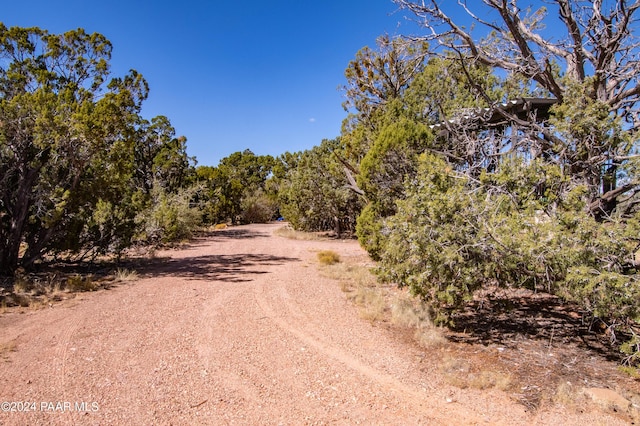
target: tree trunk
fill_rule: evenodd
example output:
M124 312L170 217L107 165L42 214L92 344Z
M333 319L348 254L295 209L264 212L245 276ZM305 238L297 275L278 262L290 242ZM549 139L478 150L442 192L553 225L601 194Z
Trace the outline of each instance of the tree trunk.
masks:
M13 206L6 206L10 217L10 224L6 236L4 247L0 247L0 275L13 275L19 264L19 258L20 246L23 239L24 227L32 204L31 195L32 190L39 173L39 169L29 168L22 179L19 179L18 189L16 192Z

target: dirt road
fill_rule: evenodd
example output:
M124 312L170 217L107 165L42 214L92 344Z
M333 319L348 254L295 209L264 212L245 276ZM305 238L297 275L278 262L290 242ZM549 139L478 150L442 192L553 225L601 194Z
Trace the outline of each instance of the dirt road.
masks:
M336 282L319 275L315 251L333 249L344 259L364 257L356 241L294 241L273 235L275 224L231 228L195 242L184 249L165 253L171 259L141 273L140 280L81 296L40 310L4 313L0 318L0 343L4 349L0 361L0 425L68 424L125 425L324 424L586 424L595 420L584 415L553 412L531 414L500 391L462 390L446 385L425 350L397 338L392 332L361 319Z

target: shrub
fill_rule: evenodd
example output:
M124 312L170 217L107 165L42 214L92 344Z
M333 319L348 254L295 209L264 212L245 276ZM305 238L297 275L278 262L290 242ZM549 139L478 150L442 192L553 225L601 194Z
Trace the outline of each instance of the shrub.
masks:
M151 193L152 198L150 206L137 216L137 220L141 225L142 232L138 235L138 239L150 243L169 243L190 238L193 232L200 224L200 214L197 208L192 208L190 203L194 190L183 189L175 193L168 193L161 188L155 186Z
M338 254L332 251L322 251L318 253L318 259L321 264L328 265L332 265L340 262L340 258Z
M383 233L383 222L381 217L377 210L375 203L368 203L363 209L357 219L356 226L356 235L361 246L366 250L373 260L380 260L385 243L385 237Z
M477 233L476 220L481 212L466 192L466 182L462 179L457 179L447 173L445 162L432 156L422 156L418 177L407 186L408 198L398 202L398 212L384 222L389 231L387 242L383 247L378 275L384 280L408 287L412 293L419 296L433 306L437 321L444 323L447 319L444 309L459 305L470 298L475 290L483 284L481 277L487 274L479 260L485 255L481 246L486 245L486 237Z
M241 223L265 223L275 219L277 217L278 207L277 202L273 199L269 197L261 190L257 190L243 198L241 205Z
M422 155L417 176L407 183L407 199L398 202L398 212L385 222L389 235L383 248L378 273L382 279L407 287L430 305L437 322L448 322L457 308L473 297L475 291L486 286L519 287L545 291L578 303L594 316L605 319L614 326L640 320L640 283L634 260L640 226L640 213L630 218L612 218L600 223L587 212L583 187L569 185L557 166L545 165L537 162L507 161L493 174L483 174L477 180L456 172L445 161L432 155ZM626 351L637 350L637 345L629 345Z

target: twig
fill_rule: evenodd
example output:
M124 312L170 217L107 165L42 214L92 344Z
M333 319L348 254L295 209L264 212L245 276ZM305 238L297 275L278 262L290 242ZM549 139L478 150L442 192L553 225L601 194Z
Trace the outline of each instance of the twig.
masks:
M209 400L207 399L206 399L201 402L197 404L189 406L191 407L189 408L196 408L204 404Z

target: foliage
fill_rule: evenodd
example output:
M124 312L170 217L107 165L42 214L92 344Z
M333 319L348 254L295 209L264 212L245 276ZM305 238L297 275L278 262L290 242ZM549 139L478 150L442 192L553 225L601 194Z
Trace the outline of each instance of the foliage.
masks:
M345 109L354 108L358 111L361 121L369 122L379 108L385 109L386 103L401 96L415 75L421 72L428 49L428 44L421 42L415 42L398 38L390 38L387 34L376 39L377 51L365 47L358 52L355 59L350 62L345 72L347 84L344 88L347 100L344 104Z
M469 82L470 78L477 82L490 99L510 100L523 95L523 91L518 88L512 88L494 74L492 68L478 63L466 64L464 68L453 56L438 57L430 55L427 63L423 70L412 79L402 97L403 102L413 117L429 124L436 124L473 110L490 106L486 98Z
M166 116L157 116L150 121L140 119L134 145L135 179L138 187L143 189L146 194L150 193L154 185L160 185L168 191L173 192L188 185L193 178L195 159L186 155L186 137L175 138L175 130Z
M412 292L431 304L440 321L445 320L444 308L459 305L470 298L473 292L484 283L477 278L484 276L479 260L483 257L481 235L476 232L475 225L483 220L478 216L481 212L467 195L466 180L457 178L448 172L445 162L432 155L422 155L420 159L420 166L416 178L408 181L406 199L398 202L398 212L384 222L388 242L381 248L379 276L384 280L397 283L401 286L408 286ZM474 218L473 223L468 220Z
M502 113L508 127L518 133L511 143L495 138L490 142L498 145L492 150L489 143L472 143L479 128L474 128L464 135L464 142L472 146L478 165L488 157L494 159L509 150L563 164L573 179L587 185L588 208L598 220L605 220L617 212L619 205L640 193L640 182L618 179L618 173L628 162L640 123L637 100L640 91L635 70L640 66L640 40L632 29L640 3L623 0L590 4L587 8L581 0L553 0L546 7L521 9L506 1L490 1L467 6L461 3L445 11L435 0L416 2L406 0L393 0L397 5L414 13L427 34L419 39L425 42L438 42L431 54L457 59L460 68L467 70L469 64L482 64L505 76L505 88L519 87L536 96L552 96L559 102L555 110L556 119L548 123L531 115L525 117ZM502 101L484 87L482 77L465 72L470 87L491 104ZM553 12L559 19L559 25L554 25L557 42L551 41L545 30ZM479 28L486 31L484 38L474 37L470 29ZM474 25L456 25L457 21L468 17ZM456 19L451 18L456 11L462 14ZM451 160L456 151L448 151Z
M584 83L570 81L566 83L567 89L562 103L553 107L553 115L550 120L558 136L551 140L553 144L551 148L558 160L566 164L572 181L586 185L589 205L587 207L598 220L603 220L615 214L630 215L638 201L634 199L635 194L640 190L638 176L632 168L632 152L634 148L634 133L623 128L620 116L612 115L606 102L586 96L592 80L587 78Z
M382 252L379 273L382 278L410 288L412 292L430 303L439 321L446 322L460 305L471 299L475 291L486 286L522 287L549 292L579 303L596 316L621 322L627 319L640 320L640 301L637 296L640 288L634 257L639 238L622 222L600 223L587 213L580 195L584 190L582 186L566 191L568 182L557 167L535 162L528 164L516 159L503 165L495 174L485 174L480 181L474 181L456 171L442 159L431 155L422 155L418 175L407 182L407 199L398 202L398 213L384 222L389 239Z
M286 182L282 184L279 194L281 212L295 229L309 231L316 231L335 230L339 233L344 232L353 232L355 225L355 220L360 210L360 201L355 193L347 188L343 167L335 155L342 145L340 139L334 140L324 140L320 145L299 154L294 167L288 170Z
M359 217L359 234L370 252L381 260L379 274L385 279L407 287L431 304L437 319L446 323L479 288L494 286L523 287L551 293L580 304L587 312L608 322L612 334L640 321L638 269L640 182L638 178L639 87L635 70L639 65L640 42L632 29L640 3L623 0L585 4L578 0L555 0L538 9L520 9L513 2L493 1L445 6L434 0L425 1L393 0L397 5L415 14L427 32L419 40L430 45L427 64L395 100L404 106L399 110L387 101L365 130L356 116L344 127L356 154L354 171L373 170L364 160L386 127L383 117L394 109L408 119L434 126L435 139L424 144L417 173L397 173L405 178L405 187L393 194L380 190L394 179L373 180L359 175L358 182L375 201ZM515 99L524 107L512 110L501 104L515 97L550 97L545 102L557 104L548 110L531 108L530 98ZM554 12L561 20L556 29L560 42L551 42L544 28ZM623 347L631 361L638 347L630 342ZM484 31L482 38L473 37L477 30ZM458 23L468 17L472 25Z
M10 275L20 266L28 268L46 256L84 257L110 252L119 252L130 245L137 231L135 218L139 211L148 205L152 182L174 191L186 184L190 166L185 154L185 138L172 139L173 131L166 117L155 118L150 125L138 115L149 90L142 76L133 69L127 76L110 78L109 63L112 45L104 36L79 29L60 34L52 34L40 28L7 28L0 23L0 273Z
M405 176L415 171L415 159L416 153L423 151L430 141L430 134L425 125L400 117L381 128L370 149L360 163L360 172L358 176L358 185L365 193L369 200L381 204L383 211L393 210L393 200L403 198L403 181Z
M379 53L364 49L359 53L346 72L348 79L356 75L355 70L371 68L371 63L385 64L393 62L398 55L397 49L410 47L414 53L411 57L412 72L405 75L396 90L377 91L381 94L388 93L381 100L372 95L371 86L385 75L382 71L368 75L359 75L359 84L351 84L346 96L357 110L343 125L344 148L338 153L349 166L347 173L355 173L356 189L369 204L358 217L356 230L359 240L373 258L377 259L386 238L381 223L384 218L394 214L396 201L405 198L404 181L406 177L415 175L417 155L428 150L449 150L449 143L435 138L427 125L437 123L453 111L466 111L470 108L488 106L485 99L472 90L467 78L468 74L478 78L483 89L495 96L506 96L500 79L492 75L489 67L472 65L463 69L458 62L450 58L424 57L428 45L396 41L391 44L381 44ZM367 108L365 101L373 104ZM465 150L461 145L456 151ZM369 78L372 82L360 81Z
M242 152L236 152L221 160L217 167L200 166L196 171L196 179L204 185L204 190L197 195L197 199L204 205L203 220L205 224L212 224L229 221L235 224L243 222L247 223L255 221L270 220L275 216L273 199L275 195L271 196L266 192L267 181L271 174L276 160L271 156L257 156L248 149ZM271 211L266 213L265 209ZM257 212L263 210L262 214Z
M623 343L621 347L621 352L626 355L626 356L623 362L626 366L640 365L640 338L637 333L632 330L631 331L632 336L631 339ZM640 378L640 371L636 371L630 374L636 378Z
M146 83L134 72L123 79L112 79L104 91L103 83L107 75L111 45L103 36L78 30L54 36L38 28L7 28L0 24L0 55L2 59L0 72L0 177L2 192L2 220L0 224L0 270L11 273L21 263L26 267L62 242L69 249L78 250L80 244L67 231L80 229L87 216L109 188L120 184L119 179L128 177L126 171L114 166L113 173L103 173L110 156L127 144L122 138L146 95ZM26 253L19 260L19 246L26 243Z
M196 188L180 190L176 193L170 193L158 185L154 185L151 194L151 200L148 207L137 215L136 219L140 226L140 232L137 236L137 240L147 243L168 243L181 241L190 238L193 232L200 224L201 215L197 206L192 207L191 202Z
M377 261L381 259L381 253L386 243L386 233L383 235L383 215L378 209L378 205L374 203L370 203L365 206L357 217L356 228L356 235L360 244L368 253L371 258Z
M430 131L424 125L402 116L401 112L392 110L391 106L399 106L399 102L395 101L389 104L389 111L384 115L388 116L386 124L382 124L370 148L360 163L357 179L358 186L363 192L368 202L357 218L356 234L360 243L374 260L379 260L381 250L385 243L387 234L383 232L382 220L396 212L396 202L405 198L404 180L409 176L413 176L416 171L418 153L422 152L430 145L432 138Z
M265 223L274 220L278 218L279 207L276 200L272 197L268 196L264 190L259 188L252 193L247 194L242 201L241 210L242 208L241 219L241 223Z

